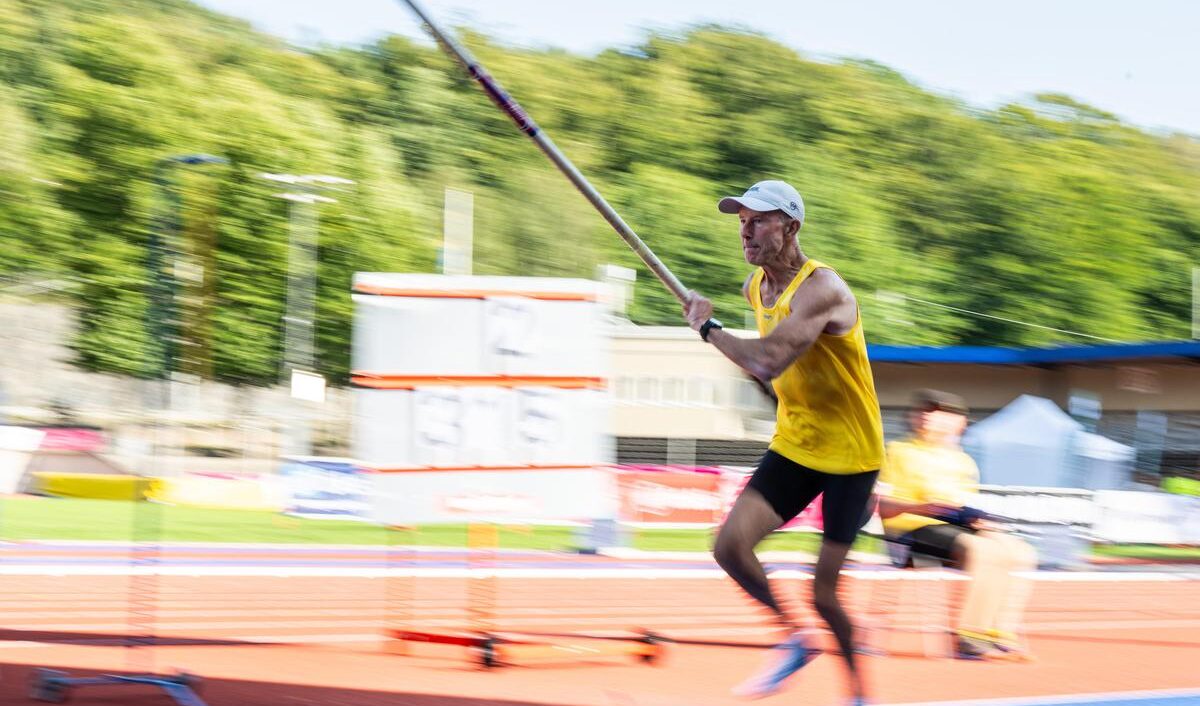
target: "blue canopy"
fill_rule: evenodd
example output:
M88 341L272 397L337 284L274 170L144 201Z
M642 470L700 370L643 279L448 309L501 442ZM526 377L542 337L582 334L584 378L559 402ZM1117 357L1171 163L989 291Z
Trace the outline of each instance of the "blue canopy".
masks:
M1103 362L1153 358L1190 358L1200 363L1200 341L1169 341L1162 342L1126 343L1091 345L1077 345L1037 348L970 346L926 346L868 345L868 354L872 362L1014 365L1042 365Z

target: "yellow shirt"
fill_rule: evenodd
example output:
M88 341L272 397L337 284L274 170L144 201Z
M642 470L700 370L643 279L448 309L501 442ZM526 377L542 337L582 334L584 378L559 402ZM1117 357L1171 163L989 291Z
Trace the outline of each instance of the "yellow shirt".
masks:
M771 383L778 399L776 429L770 449L797 463L826 473L849 474L879 470L883 460L883 440L881 415L868 358L860 314L851 330L841 335L821 334L808 350ZM764 307L761 298L761 284L765 274L761 268L754 273L749 290L760 336L766 336L791 313L790 303L799 286L818 268L830 268L811 258L803 266L772 307Z
M887 456L879 478L878 493L903 502L916 503L938 503L956 507L969 504L970 497L978 492L979 472L974 460L960 449L933 445L913 439L905 441L895 441L887 444ZM924 526L944 523L940 520L909 513L882 520L886 533L893 535L904 534Z

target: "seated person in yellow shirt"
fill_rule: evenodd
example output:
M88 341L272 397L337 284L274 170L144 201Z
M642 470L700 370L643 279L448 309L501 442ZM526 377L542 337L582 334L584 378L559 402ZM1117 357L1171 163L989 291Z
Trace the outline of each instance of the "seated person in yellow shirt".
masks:
M967 424L965 403L959 396L930 389L917 392L908 419L913 432L911 439L889 443L878 485L880 513L887 536L921 554L933 556L965 570L971 577L958 622L955 652L960 659L977 659L1027 656L1017 637L1017 629L1031 590L1031 582L1016 573L1036 569L1036 552L1024 540L1000 532L969 505L978 491L978 467L960 447L960 437Z

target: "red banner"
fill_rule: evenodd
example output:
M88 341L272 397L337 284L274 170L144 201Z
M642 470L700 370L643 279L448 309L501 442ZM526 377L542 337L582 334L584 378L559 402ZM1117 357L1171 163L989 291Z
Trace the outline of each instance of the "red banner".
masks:
M723 515L724 503L721 490L721 474L713 470L650 470L647 466L637 470L622 470L617 474L620 502L620 520L631 522L716 524Z
M732 469L700 468L673 466L621 466L617 468L620 502L620 520L626 522L655 523L684 523L714 525L720 525L750 478L750 473ZM807 528L819 530L823 527L822 499L820 495L797 517L785 524L784 528Z
M68 428L50 427L41 429L45 434L40 445L41 450L51 450L91 452L103 451L105 446L105 438L100 430L84 428Z

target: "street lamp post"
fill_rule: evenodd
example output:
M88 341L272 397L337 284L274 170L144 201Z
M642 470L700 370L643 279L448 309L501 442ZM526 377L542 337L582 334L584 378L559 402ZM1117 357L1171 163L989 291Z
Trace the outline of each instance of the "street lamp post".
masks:
M309 455L312 449L309 410L302 400L314 401L312 397L301 390L301 381L317 379L315 345L315 318L317 279L318 216L316 205L320 203L335 203L336 199L324 195L320 192L355 183L349 179L326 175L264 174L260 178L288 185L291 190L274 195L289 202L288 286L284 321L283 382L291 386L292 396L297 399L294 419L288 433L285 453L289 455Z
M165 157L156 162L153 175L155 185L161 204L149 232L147 266L150 276L147 318L151 353L147 362L147 377L163 380L155 405L160 411L170 408L169 385L179 347L181 333L176 298L177 291L176 278L182 268L181 260L185 251L180 242L181 198L174 177L174 169L179 166L194 166L229 163L224 158L203 154L189 154Z

